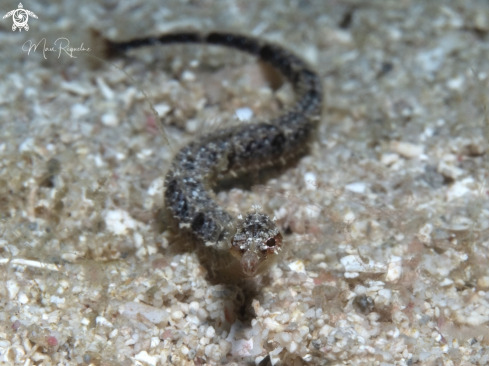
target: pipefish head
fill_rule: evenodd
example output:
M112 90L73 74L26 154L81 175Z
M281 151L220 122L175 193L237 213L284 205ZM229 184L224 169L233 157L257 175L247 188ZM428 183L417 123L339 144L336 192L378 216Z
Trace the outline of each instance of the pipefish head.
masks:
M282 236L273 221L267 214L260 213L257 208L255 212L246 214L244 217L238 217L237 231L232 240L231 244L230 253L239 260L242 272L246 277L252 277L261 272L271 263L282 249Z

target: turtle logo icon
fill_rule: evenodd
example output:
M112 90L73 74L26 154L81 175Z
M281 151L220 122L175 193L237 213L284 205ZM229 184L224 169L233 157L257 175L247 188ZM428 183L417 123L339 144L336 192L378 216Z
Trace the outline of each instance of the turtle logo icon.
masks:
M6 14L6 15L2 17L5 18L12 16L13 22L12 30L14 31L18 28L20 32L21 31L23 27L27 32L29 29L29 27L27 23L28 21L29 15L37 19L39 17L32 12L28 10L23 9L23 5L19 2L18 8L11 11Z

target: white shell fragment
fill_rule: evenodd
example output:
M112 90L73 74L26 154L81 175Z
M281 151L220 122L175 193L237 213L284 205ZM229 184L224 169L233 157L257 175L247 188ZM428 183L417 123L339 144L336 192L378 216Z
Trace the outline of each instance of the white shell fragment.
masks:
M244 107L240 108L239 108L235 111L237 118L241 121L248 121L252 118L253 114L253 111L248 107Z
M396 153L408 159L420 157L424 150L423 146L415 145L411 143L396 141L392 141L390 145L391 149Z
M133 229L137 227L137 223L126 211L120 210L108 210L105 215L105 222L107 226L107 229L117 235L125 235L128 233L128 229Z
M358 256L352 255L348 255L340 259L341 264L344 266L346 272L345 277L351 276L356 277L355 273L363 273L361 272L370 273L381 273L386 272L387 268L386 264L379 263L372 260L371 259L368 263L364 263Z
M169 318L170 314L165 310L156 308L151 306L136 302L129 302L125 304L123 315L129 318L136 319L138 314L140 314L153 323L156 324L160 323Z
M394 283L398 281L401 276L402 272L402 257L392 256L390 261L388 265L388 268L385 280L388 282Z
M354 182L356 183L351 183L345 186L345 189L355 193L359 193L361 194L365 193L366 189L366 184L363 182Z
M142 351L140 352L134 356L135 360L144 362L149 365L152 366L156 366L157 364L158 358L154 356L150 356L147 352L148 351Z
M301 260L297 260L288 264L288 267L293 271L301 273L306 273L304 264Z

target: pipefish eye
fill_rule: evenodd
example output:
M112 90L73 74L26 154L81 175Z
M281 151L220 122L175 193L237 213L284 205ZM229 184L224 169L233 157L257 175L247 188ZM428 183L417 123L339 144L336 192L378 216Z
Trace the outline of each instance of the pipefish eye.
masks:
M269 254L277 254L281 247L282 241L282 237L280 233L277 233L275 236L267 239L264 246L262 246L262 253L266 256Z
M274 239L275 247L280 248L282 245L282 236L279 232L273 239Z
M267 239L264 246L261 247L261 251L262 253L265 257L269 254L274 253L274 249L276 245L276 241L274 237Z

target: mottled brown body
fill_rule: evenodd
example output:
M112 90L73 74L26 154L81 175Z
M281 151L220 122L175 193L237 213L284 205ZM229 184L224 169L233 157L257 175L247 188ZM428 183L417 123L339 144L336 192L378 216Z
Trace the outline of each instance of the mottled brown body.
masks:
M229 127L206 135L181 149L176 155L166 178L165 202L170 214L178 223L180 230L189 232L199 243L200 252L205 247L211 262L215 257L215 264L210 266L215 271L223 270L234 273L231 277L250 277L261 272L271 263L282 248L282 237L269 217L258 212L248 213L244 218L238 219L229 214L214 201L210 186L221 179L274 164L283 164L305 149L315 130L321 115L322 90L320 78L302 59L281 47L259 39L241 35L214 32L207 34L183 32L119 43L111 43L112 47L123 51L142 46L177 43L196 43L225 46L249 53L272 65L291 83L296 95L295 103L283 114L266 122Z

